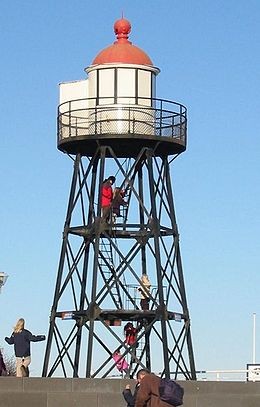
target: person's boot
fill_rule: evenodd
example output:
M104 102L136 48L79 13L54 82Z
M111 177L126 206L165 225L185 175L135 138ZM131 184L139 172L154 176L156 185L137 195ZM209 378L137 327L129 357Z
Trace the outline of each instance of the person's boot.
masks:
M27 370L25 366L23 365L21 365L21 369L20 367L22 373L22 377L26 377L27 375Z

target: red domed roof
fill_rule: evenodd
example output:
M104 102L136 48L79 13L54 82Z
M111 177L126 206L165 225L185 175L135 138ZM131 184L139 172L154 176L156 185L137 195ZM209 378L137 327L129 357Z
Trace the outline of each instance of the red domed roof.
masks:
M117 37L117 41L114 42L114 44L102 50L95 58L91 64L120 63L132 64L145 65L153 65L152 61L146 53L142 50L133 44L128 40L128 36L131 30L131 25L129 21L123 18L121 18L115 22L114 27L114 31Z

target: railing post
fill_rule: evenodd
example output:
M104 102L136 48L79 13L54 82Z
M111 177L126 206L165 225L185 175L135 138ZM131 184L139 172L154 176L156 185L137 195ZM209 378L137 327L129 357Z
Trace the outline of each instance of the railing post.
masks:
M132 132L131 131L131 127L130 129L131 123L130 125L131 121L131 116L130 105L128 108L129 113L128 111L128 133Z
M95 133L93 134L97 134L97 103L98 101L96 97L95 111Z
M160 131L160 135L162 135L161 132L162 134L162 129L161 131L162 127L162 100L160 100L160 120L159 125Z
M60 108L58 107L57 122L57 140L58 144L61 138L60 135L61 127L60 120L61 122L60 113Z
M71 135L71 101L69 101L69 138Z

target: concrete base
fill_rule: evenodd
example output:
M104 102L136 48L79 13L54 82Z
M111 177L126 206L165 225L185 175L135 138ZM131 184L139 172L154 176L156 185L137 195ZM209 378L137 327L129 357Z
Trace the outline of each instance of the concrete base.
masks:
M133 380L112 379L74 379L52 378L18 378L0 377L0 407L99 407L126 407L126 404L122 396L122 392L126 384L130 383L134 389L135 383ZM179 383L185 388L184 407L260 407L260 382L214 382L187 381Z

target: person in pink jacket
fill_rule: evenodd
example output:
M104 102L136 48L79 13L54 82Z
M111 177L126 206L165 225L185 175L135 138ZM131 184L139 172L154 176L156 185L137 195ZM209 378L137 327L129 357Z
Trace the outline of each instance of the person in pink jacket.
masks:
M126 372L125 373L127 374L129 370L129 365L123 356L121 355L120 350L116 350L113 354L112 357L116 364L116 366L120 373Z

